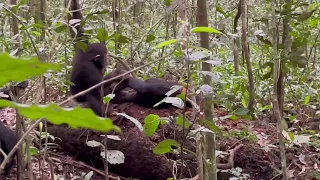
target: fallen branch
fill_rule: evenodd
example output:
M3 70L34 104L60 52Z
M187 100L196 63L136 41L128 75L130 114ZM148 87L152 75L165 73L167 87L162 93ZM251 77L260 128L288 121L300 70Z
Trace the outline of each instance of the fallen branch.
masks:
M237 151L244 146L242 145L244 144L239 144L239 145L235 147L236 148L230 150L230 155L227 163L224 164L220 163L217 164L217 168L220 169L224 169L222 170L229 169L230 169L234 167L234 156Z

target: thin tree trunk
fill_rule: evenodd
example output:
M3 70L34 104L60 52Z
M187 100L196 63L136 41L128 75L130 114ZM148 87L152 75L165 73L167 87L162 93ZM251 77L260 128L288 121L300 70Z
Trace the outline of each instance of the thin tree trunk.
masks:
M215 134L209 133L207 132L202 134L204 134L204 153L206 161L204 161L205 165L204 164L205 171L204 171L206 180L217 180L217 175L216 156L215 151L216 149ZM207 0L198 0L197 2L198 10L197 15L198 13L198 26L208 26L207 7ZM205 106L204 107L204 112L205 118L209 120L213 120L213 110L212 97L205 97L204 102ZM209 49L209 34L204 32L203 32L201 33L200 34L200 46L204 48ZM204 62L202 64L202 70L205 71L211 71L212 65ZM204 76L203 80L204 84L212 85L212 80L210 76Z
M274 117L276 118L277 122L277 127L280 150L281 160L283 179L287 180L286 165L285 147L284 145L282 131L282 122L281 124L282 118L281 108L279 105L280 102L278 101L279 95L279 91L282 92L279 89L279 83L281 83L282 74L281 71L280 60L278 54L277 43L278 45L277 38L277 28L276 23L275 4L275 0L271 1L272 15L272 19L273 39L273 57L274 61L273 76L273 95L272 97L273 101L273 105ZM280 87L283 87L283 83L282 85Z
M254 111L254 104L255 98L254 100L255 91L253 75L252 69L249 52L247 40L247 18L246 16L247 0L241 0L241 9L242 15L241 13L242 27L242 42L243 56L245 60L247 66L249 85L249 100L248 107L250 116L251 115L253 115Z
M23 146L21 145L20 145L18 150L17 151L17 180L21 180L24 179L24 173L25 175L24 166L23 152L22 150ZM23 126L22 122L23 120L21 116L17 115L16 122L16 134L18 139L20 139L23 133ZM13 36L19 34L18 23L18 21L15 16L12 16L12 28ZM16 40L17 44L13 44L15 50L16 49L20 48L20 39L18 36ZM12 5L16 5L17 4L17 0L10 0L10 4ZM17 10L16 12L13 8L13 13L17 14Z

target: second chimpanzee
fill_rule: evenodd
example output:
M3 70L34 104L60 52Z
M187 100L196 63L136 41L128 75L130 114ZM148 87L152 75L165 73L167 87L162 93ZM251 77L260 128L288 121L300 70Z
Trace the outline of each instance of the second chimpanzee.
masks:
M1 120L0 123L0 147L7 156L16 144L18 140L15 134L12 130L5 126L3 122ZM7 175L9 175L15 163L15 159L16 152L14 155L9 161L6 165L4 169L2 174ZM4 158L4 157L1 152L0 155L0 164L3 162Z
M130 102L149 108L161 109L166 108L172 107L172 104L164 102L159 105L154 107L154 105L161 101L166 97L166 93L171 90L172 85L181 85L180 83L174 82L153 78L148 79L144 81L145 80L138 79L133 77L129 77L124 79L120 86L118 90L115 98L112 102L119 104L119 103ZM122 91L120 91L126 87L128 87L136 91L133 95ZM185 88L183 88L170 95L171 97L175 97L185 91ZM192 107L191 103L187 101L187 107Z

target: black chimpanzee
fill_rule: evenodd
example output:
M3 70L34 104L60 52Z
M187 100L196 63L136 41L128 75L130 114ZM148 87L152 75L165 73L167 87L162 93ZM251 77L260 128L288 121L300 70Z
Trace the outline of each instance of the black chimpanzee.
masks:
M159 109L172 107L172 103L166 103L164 102L159 105L154 107L154 105L161 101L166 97L166 93L170 90L173 85L182 85L176 82L162 80L160 79L152 78L145 80L146 81L132 77L126 77L117 87L116 96L111 102L119 104L126 102L131 102L148 108L152 108ZM185 94L186 88L182 88L170 95L172 98L184 92ZM135 93L131 94L121 91L126 87L130 88L136 91ZM187 101L187 107L192 107L191 103ZM113 83L109 88L111 88L117 83ZM125 72L123 69L121 74ZM119 70L114 70L117 71Z
M76 38L78 44L81 41L88 45L85 51L78 46L76 46L75 55L73 61L73 66L71 74L71 81L73 84L70 88L73 95L78 93L91 87L101 82L104 77L105 67L108 63L108 52L105 44L101 43L89 43L85 38L84 30L80 22L80 24L73 25L78 32L73 31L72 27L70 27L70 31L73 37ZM76 101L81 102L87 102L88 106L94 111L96 115L104 117L104 108L103 99L100 93L101 91L101 87L98 87L83 95L76 98ZM76 19L83 20L83 14L79 11L80 7L78 0L71 0L70 9L72 11L72 15L68 17L70 22L71 19Z
M7 156L16 144L18 140L15 134L12 130L5 126L3 122L1 120L0 123L0 147ZM15 163L15 158L16 152L5 166L3 171L0 172L5 175L9 175ZM0 165L3 161L4 157L1 152L0 155Z

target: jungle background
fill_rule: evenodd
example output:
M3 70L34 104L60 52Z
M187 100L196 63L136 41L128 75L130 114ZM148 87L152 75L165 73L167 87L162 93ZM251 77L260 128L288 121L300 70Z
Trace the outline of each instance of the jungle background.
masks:
M188 96L199 105L191 109L180 109L172 108L163 110L147 109L131 103L120 104L117 108L117 114L102 121L88 108L80 108L71 98L69 77L74 50L74 40L70 35L67 18L70 12L63 1L29 0L1 0L0 29L1 62L0 73L0 86L10 86L12 101L0 100L0 119L9 127L15 130L21 141L18 152L18 165L13 171L9 179L194 179L320 179L319 161L320 97L318 91L320 84L319 78L319 2L312 0L213 0L169 0L159 1L121 0L105 1L81 0L83 21L91 42L105 42L111 59L106 74L118 66L123 66L137 78L146 79L152 77L181 82L188 88ZM29 86L17 94L18 85L8 82L19 82L29 79ZM114 134L104 135L112 129Z

